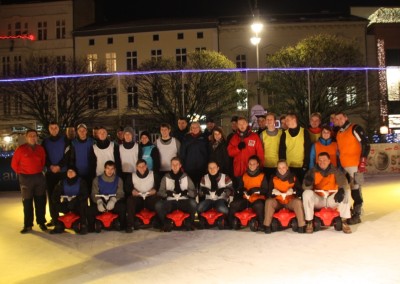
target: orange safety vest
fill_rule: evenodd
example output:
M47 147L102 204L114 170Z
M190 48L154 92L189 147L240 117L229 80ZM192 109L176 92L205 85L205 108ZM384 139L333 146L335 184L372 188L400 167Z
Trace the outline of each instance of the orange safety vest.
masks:
M294 187L295 183L295 178L294 176L293 182L289 182L289 180L284 181L275 176L273 178L273 184L274 188L278 190L283 193L287 192L289 189ZM288 204L293 198L294 200L294 195L288 195L284 200L282 196L275 196L276 200L282 204Z
M326 191L331 190L337 190L338 188L338 186L336 182L336 178L334 174L333 173L328 175L329 176L325 177L319 172L315 172L314 179L314 189L318 190L322 190ZM318 192L316 192L318 195L323 196L323 194Z
M244 189L247 191L251 189L256 187L259 188L261 187L264 177L265 176L264 173L260 173L260 174L254 177L249 176L246 171L242 178L244 186ZM252 203L259 199L264 200L267 198L263 195L259 194L252 194L249 199L249 202Z
M360 159L361 155L361 151L362 151L360 142L357 140L353 133L354 124L350 124L346 130L342 131L338 131L336 138L338 143L339 153L340 162L343 167L347 167L358 166Z
M331 165L332 163L336 168L337 166L337 155L338 147L337 142L330 142L332 143L328 145L324 145L319 141L318 140L315 144L316 160L315 162L317 163L317 160L319 153L323 152L327 152L330 156Z

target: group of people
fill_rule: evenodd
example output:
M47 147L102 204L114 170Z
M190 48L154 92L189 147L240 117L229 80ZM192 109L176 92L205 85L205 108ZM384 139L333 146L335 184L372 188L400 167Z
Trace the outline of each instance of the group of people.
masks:
M259 132L253 131L246 118L234 116L231 120L232 132L226 137L221 127L216 126L214 120L208 118L206 129L202 132L200 123L192 122L189 127L187 118L179 117L175 132L167 122L160 125L160 134L153 144L151 133L142 131L137 142L132 127L120 128L114 141L109 138L107 129L97 126L89 138L87 125L81 123L75 129L75 135L62 135L57 123L49 123L49 134L39 146L37 131L31 130L26 131L26 143L17 148L12 160L12 168L18 175L24 211L24 225L21 233L32 231L35 209L36 221L42 231L52 226L50 233L54 234L63 232L63 227L58 218L61 213L75 212L81 217L80 234L94 231L96 216L107 211L117 214L121 227L128 233L133 233L136 213L145 208L156 212L159 228L167 231L167 214L177 209L188 213L193 229L196 216L213 208L226 216L228 228L234 223L235 214L247 208L252 208L256 214L260 230L270 234L273 214L282 207L295 212L299 233L313 233L314 210L326 207L338 208L343 225L343 232L352 233L349 224L359 224L363 201L360 186L357 182L356 175L365 171L369 145L363 129L358 125L350 123L345 113L336 113L332 119L333 125L321 125L321 116L317 113L311 114L309 127L305 128L299 125L296 114L289 114L281 119L281 125L288 128L277 128L275 114L269 113L258 118ZM46 225L45 213L48 200L51 219ZM351 207L350 195L355 202Z

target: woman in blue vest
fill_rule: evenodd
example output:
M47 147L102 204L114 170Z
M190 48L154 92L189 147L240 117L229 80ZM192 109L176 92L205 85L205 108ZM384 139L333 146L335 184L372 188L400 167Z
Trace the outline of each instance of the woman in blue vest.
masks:
M88 232L87 227L87 208L88 190L87 185L85 180L79 176L78 177L78 172L75 166L70 165L67 170L66 177L59 182L55 188L51 198L56 210L56 214L50 217L54 220L56 220L55 228L49 232L53 234L63 233L63 229L62 224L58 220L58 216L59 212L64 213L72 212L80 216L81 227L80 232L81 234L85 234ZM66 196L65 198L61 198L61 196Z
M153 173L157 176L158 176L160 168L160 154L158 148L151 141L151 136L149 132L147 131L142 131L140 135L139 152L139 159L142 159L146 161L148 170L153 171Z

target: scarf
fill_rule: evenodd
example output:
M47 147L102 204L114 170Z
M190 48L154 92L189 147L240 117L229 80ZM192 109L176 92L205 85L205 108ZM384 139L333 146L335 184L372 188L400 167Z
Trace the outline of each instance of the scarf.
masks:
M169 173L171 178L173 179L175 183L174 186L174 190L175 192L179 192L181 191L180 182L180 178L182 177L183 173L181 170L176 174L171 170Z
M209 177L211 182L211 191L216 191L218 188L218 182L220 175L219 173L218 173L214 175L208 174Z

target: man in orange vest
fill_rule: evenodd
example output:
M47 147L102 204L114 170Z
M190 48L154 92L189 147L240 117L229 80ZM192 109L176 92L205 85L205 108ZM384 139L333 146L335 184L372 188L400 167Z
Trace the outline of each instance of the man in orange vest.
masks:
M331 164L330 157L327 152L323 152L318 155L317 165L306 173L303 183L303 204L306 222L306 233L312 233L314 228L313 227L314 209L320 209L324 207L333 208L337 208L342 219L342 229L344 233L348 234L352 232L347 222L351 215L350 210L348 183L345 175Z
M354 177L356 173L362 173L366 172L366 164L368 155L370 150L370 146L367 139L364 131L362 127L356 124L350 123L346 114L342 112L338 112L335 116L335 122L338 127L340 127L336 137L338 143L340 164L350 177L351 196L354 201L352 213L352 216L348 223L351 224L356 224L361 222L360 216L361 214L363 201L360 184L357 183Z

